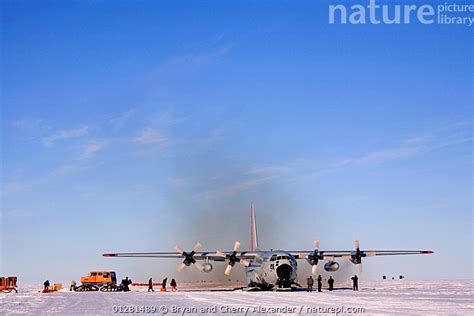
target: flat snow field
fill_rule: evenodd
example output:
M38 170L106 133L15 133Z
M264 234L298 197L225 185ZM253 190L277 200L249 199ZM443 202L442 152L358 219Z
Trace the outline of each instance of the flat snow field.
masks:
M452 281L388 281L361 281L359 293L349 290L349 284L343 284L332 293L324 289L322 293L301 291L283 292L246 292L241 290L231 291L183 291L174 293L146 292L146 287L133 287L131 292L108 293L104 292L60 292L44 294L38 292L39 288L30 286L19 287L19 293L0 293L0 315L89 315L134 314L176 315L199 314L220 315L224 314L247 315L323 314L410 315L474 315L474 280Z

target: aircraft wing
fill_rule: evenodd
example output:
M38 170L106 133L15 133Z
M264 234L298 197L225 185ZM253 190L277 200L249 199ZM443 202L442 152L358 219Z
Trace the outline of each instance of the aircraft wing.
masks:
M433 251L419 250L361 250L360 253L362 257L371 256L402 255L428 254L433 254ZM328 259L333 258L348 257L354 255L355 251L351 250L347 250L341 251L335 250L337 251L319 251L318 253L320 258ZM307 259L309 255L313 255L313 250L309 250L305 251L289 251L296 259Z
M105 257L125 257L148 258L183 258L182 254L178 252L142 252L140 253L106 253L102 255ZM193 256L194 259L199 260L225 261L224 257L216 255L216 252L196 252ZM254 251L252 252L242 252L238 253L236 257L240 259L254 259L258 257L263 252L259 251ZM222 252L227 255L232 255L233 251Z
M105 257L125 257L148 258L183 258L182 254L178 252L141 252L139 253L106 253L102 255ZM427 254L432 254L434 251L416 250L364 250L360 252L363 257L370 256L404 255ZM338 250L334 251L319 251L319 258L334 258L347 257L355 254L355 252L351 250L345 250L341 251ZM203 260L224 261L223 257L218 255L214 252L196 252L193 257L197 260ZM265 251L245 251L237 254L237 258L244 259L255 259L261 256ZM288 251L297 259L307 259L309 255L313 254L313 250L299 250L297 251ZM233 251L225 251L225 255L231 255Z

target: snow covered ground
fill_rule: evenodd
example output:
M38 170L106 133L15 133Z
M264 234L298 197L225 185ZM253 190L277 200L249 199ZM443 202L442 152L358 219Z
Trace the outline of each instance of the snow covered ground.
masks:
M354 292L349 289L349 284L343 284L336 290L332 292L325 290L321 293L308 293L303 291L285 292L245 292L240 290L216 292L212 291L185 291L174 293L146 292L146 287L132 287L132 292L124 293L82 292L60 292L45 294L39 293L37 287L28 286L20 287L18 293L0 293L0 315L95 315L139 313L147 313L160 315L207 314L215 315L226 314L246 315L297 314L346 314L350 312L358 314L379 315L397 314L408 315L412 314L423 315L474 315L474 280L458 281L388 281L371 281L361 282L359 292Z

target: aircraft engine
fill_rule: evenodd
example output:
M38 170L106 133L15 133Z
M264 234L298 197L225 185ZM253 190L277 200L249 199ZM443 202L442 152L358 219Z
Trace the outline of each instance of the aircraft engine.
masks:
M203 267L202 271L208 273L212 271L213 267L211 263L206 263L202 265L204 266Z
M333 272L338 270L339 269L339 265L338 263L334 261L330 261L330 262L325 263L324 268L327 272Z

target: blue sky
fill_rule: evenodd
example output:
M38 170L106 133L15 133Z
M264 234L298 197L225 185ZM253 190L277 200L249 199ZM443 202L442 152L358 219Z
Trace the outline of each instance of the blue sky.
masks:
M248 214L251 202L256 203L261 248L311 249L313 239L321 239L321 249L352 249L354 238L360 238L363 249L432 249L437 253L432 256L368 259L365 263L365 278L404 274L413 279L472 278L472 30L465 26L411 25L327 25L327 3L305 2L185 2L158 1L124 2L2 1L2 79L1 274L18 275L23 282L38 282L46 278L67 283L94 269L113 269L137 279L175 275L176 262L102 258L100 254L111 251L170 251L177 242L187 249L200 240L207 249L229 249L237 238L248 245ZM181 278L196 277L193 270L184 272Z

